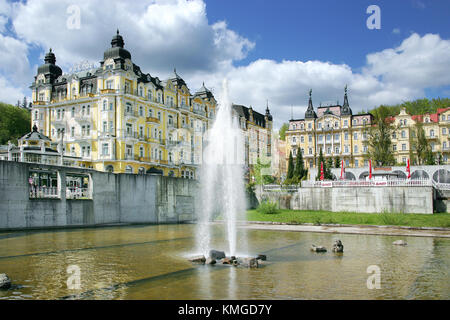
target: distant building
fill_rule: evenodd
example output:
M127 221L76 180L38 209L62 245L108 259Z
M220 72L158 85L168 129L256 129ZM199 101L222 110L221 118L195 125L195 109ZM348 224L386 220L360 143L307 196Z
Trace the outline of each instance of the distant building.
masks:
M22 137L18 141L18 147L10 143L6 146L1 146L0 151L0 159L3 160L53 165L70 166L78 166L82 158L63 155L62 148L62 140L55 149L55 144L52 143L51 139L39 132L37 127L35 124L32 131Z

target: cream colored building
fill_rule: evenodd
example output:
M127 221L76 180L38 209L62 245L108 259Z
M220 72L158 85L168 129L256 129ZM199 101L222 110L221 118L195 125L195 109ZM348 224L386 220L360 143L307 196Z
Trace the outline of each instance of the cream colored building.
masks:
M119 173L160 173L171 176L194 178L198 166L201 162L203 143L203 133L209 128L216 113L216 101L212 93L203 85L199 91L192 95L184 80L174 71L173 77L164 81L143 72L132 60L130 52L124 48L124 41L118 30L111 42L111 47L105 51L99 68L90 68L69 74L63 74L61 68L56 65L56 57L51 50L45 57L45 64L40 66L31 88L33 101L32 116L32 126L36 125L41 133L47 135L53 141L63 141L65 155L81 157L81 165L98 170Z

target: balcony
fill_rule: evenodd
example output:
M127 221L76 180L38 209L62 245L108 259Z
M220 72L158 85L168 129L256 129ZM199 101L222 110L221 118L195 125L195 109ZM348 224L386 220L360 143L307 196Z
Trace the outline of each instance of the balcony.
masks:
M98 138L101 139L108 139L114 137L114 132L112 131L106 131L104 132L99 132L98 134Z
M426 135L426 138L432 140L439 139L439 136L437 135Z
M138 139L141 141L146 141L147 140L147 136L143 134L138 134Z
M194 110L193 112L196 114L198 114L202 116L206 116L206 112L202 110Z
M138 134L137 132L129 132L125 131L123 136L124 136L125 139L130 139L137 140L139 135Z
M126 122L128 120L136 121L139 116L138 112L136 111L132 111L132 110L130 111L125 111L124 114Z
M180 107L179 108L184 110L191 111L191 109L189 105L180 105Z
M75 115L75 120L80 123L90 123L92 119L90 114L83 114L79 113Z
M112 89L101 89L100 92L102 94L114 94L118 92L118 90Z
M155 123L160 124L160 120L158 118L150 117L146 117L146 122L149 123Z
M34 100L33 105L45 105L48 103L45 101L35 101Z

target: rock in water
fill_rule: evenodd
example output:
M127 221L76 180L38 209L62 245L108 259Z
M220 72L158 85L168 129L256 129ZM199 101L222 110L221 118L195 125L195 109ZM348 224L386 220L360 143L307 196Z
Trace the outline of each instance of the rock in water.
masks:
M311 251L316 252L327 252L326 248L322 246L318 246L312 245L311 247Z
M212 265L216 264L216 260L211 258L207 258L205 263L208 265Z
M259 266L258 260L255 258L244 258L239 262L241 262L240 264L246 267L251 268L258 268Z
M333 252L342 253L344 249L344 247L341 241L340 240L336 240L333 246L332 250Z
M394 245L406 246L408 244L403 240L397 240L393 242L393 246Z
M11 286L11 281L7 275L3 273L4 274L0 274L0 289L9 289Z
M226 257L224 252L222 251L215 250L211 250L209 253L210 258L213 259L218 260L222 259Z
M203 255L201 256L196 256L189 259L190 262L200 264L205 264L206 260L206 259Z
M229 258L224 258L222 261L223 264L232 264L232 262L232 261L234 261Z
M266 261L267 259L266 255L261 254L256 257L257 260Z

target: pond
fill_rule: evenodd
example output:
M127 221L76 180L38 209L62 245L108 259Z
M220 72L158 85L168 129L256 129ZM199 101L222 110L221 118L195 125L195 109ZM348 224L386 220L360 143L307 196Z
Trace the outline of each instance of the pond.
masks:
M194 265L187 261L195 242L195 225L154 225L150 226L130 226L99 228L0 233L0 273L7 273L12 280L13 288L0 292L0 299L268 299L450 299L450 239L444 238L355 235L238 229L238 241L246 232L248 252L252 255L265 254L269 260L259 269L250 269L219 265ZM373 265L380 267L381 288L369 290L367 286L367 268ZM69 289L67 283L69 276L67 268L74 265L80 270L81 289ZM221 225L213 225L213 241L216 249L225 249L225 228ZM340 239L344 246L344 252L341 256L330 251L335 239ZM314 253L310 251L311 244L322 245L330 249L325 253ZM395 246L391 243L399 238L407 241L407 246Z

